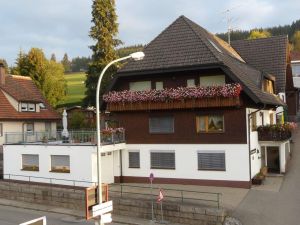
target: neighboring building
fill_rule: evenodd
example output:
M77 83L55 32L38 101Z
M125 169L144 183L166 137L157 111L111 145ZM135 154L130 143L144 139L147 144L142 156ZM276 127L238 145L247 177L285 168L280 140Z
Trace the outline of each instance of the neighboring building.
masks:
M33 134L37 133L46 132L51 133L56 131L56 123L61 117L52 109L34 83L29 77L10 75L6 74L4 66L1 63L0 68L0 148L1 154L0 158L2 158L2 149L7 137L6 134L13 132L26 133L28 138L31 138ZM25 135L20 137L25 138ZM1 165L0 170L3 170Z
M66 111L68 115L68 124L71 124L71 121L75 113L75 115L78 113L82 113L83 117L84 115L84 119L85 125L89 128L91 128L96 126L96 112L95 108L83 108L80 106L72 106L74 107L67 108Z
M296 85L294 86L292 73L291 66L291 54L290 56L288 37L283 35L281 36L275 36L268 38L251 39L234 41L231 42L232 47L234 48L245 61L248 64L266 73L272 74L276 78L275 93L281 96L282 100L287 104L287 112L289 121L295 121L297 114L299 110L299 91Z
M260 139L256 126L276 123L276 108L286 105L275 94L276 89L280 87L280 91L286 91L286 79L280 80L280 76L285 76L286 72L281 68L270 72L261 67L252 65L228 44L185 17L181 16L144 48L145 58L141 61L130 61L117 73L110 89L113 93L107 95L102 109L110 112L108 117L119 122L126 131L126 150L122 151L121 159L122 163L120 176L115 175L115 182L147 182L150 172L154 173L156 183L166 183L189 184L243 187L250 188L251 180L260 170L266 164L271 172L284 173L286 169L286 163L289 157L289 142L288 137L283 140L277 140L265 138ZM226 96L228 90L219 97L212 97L214 88L203 88L218 85L231 88L239 84L242 88L241 94L231 97ZM272 59L276 60L278 55L284 68L287 64L286 47L288 39L280 37L282 51L274 54ZM194 87L194 89L186 89L177 87ZM138 91L135 95L127 90ZM284 74L273 74L279 71ZM273 66L267 63L268 68Z
M291 62L293 77L293 81L295 88L296 88L300 89L300 51L291 51ZM300 103L300 94L299 92L298 101L298 106ZM300 118L300 116L298 112L298 118ZM298 110L299 111L299 107ZM299 119L298 120L299 122Z

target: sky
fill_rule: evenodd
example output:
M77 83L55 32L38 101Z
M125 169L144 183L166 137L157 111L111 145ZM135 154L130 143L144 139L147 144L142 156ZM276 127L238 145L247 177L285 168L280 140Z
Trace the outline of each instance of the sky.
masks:
M146 44L154 38L166 27L181 15L184 15L213 33L226 32L227 26L225 10L229 9L232 20L232 26L234 29L245 30L257 27L266 27L290 24L294 21L300 19L300 0L211 0L115 0L119 26L119 38L123 41L125 45L140 44ZM91 8L92 0L0 0L0 19L1 23L0 34L0 58L5 58L9 65L13 65L20 50L27 52L32 47L42 48L46 55L49 59L54 52L59 61L65 52L72 58L79 56L87 56L92 55L89 46L93 43L88 35L91 24Z

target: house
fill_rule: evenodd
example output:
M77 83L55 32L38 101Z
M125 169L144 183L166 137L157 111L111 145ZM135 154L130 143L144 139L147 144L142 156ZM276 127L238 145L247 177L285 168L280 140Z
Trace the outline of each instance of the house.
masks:
M0 136L1 165L0 169L2 175L2 153L3 145L7 140L7 134L14 132L27 133L26 137L31 138L34 133L40 135L44 132L53 133L51 132L56 132L56 123L61 117L52 109L34 83L29 77L10 75L6 74L4 66L0 63ZM22 134L20 138L25 138Z
M78 113L82 114L84 118L84 122L87 127L91 128L96 126L96 112L95 108L83 108L80 106L74 106L66 109L66 111L68 115L68 124L71 124L72 118L74 115L74 113L76 117L76 113L78 116Z
M279 95L282 99L287 105L287 109L288 121L296 121L296 117L299 111L299 90L295 84L295 80L293 80L292 69L293 61L291 61L292 53L290 53L288 38L286 35L282 35L278 36L274 36L269 38L264 38L245 40L232 41L231 45L245 61L248 64L266 73L272 74L276 79L275 94ZM281 108L279 111L283 111Z
M260 170L264 166L268 166L270 172L284 173L289 156L289 134L277 138L257 131L259 125L276 124L276 109L286 105L275 93L287 92L285 76L287 63L287 37L265 39L264 42L271 41L273 46L280 42L280 50L272 57L281 65L275 70L268 70L273 65L265 64L251 64L246 51L242 53L243 47L236 49L187 18L182 15L164 30L144 48L145 58L141 61L131 61L118 71L104 99L102 109L109 112L106 117L119 122L126 131L126 149L122 151L120 156L121 164L119 176L115 175L115 182L149 182L149 174L154 173L156 183L210 185L250 188L251 180ZM262 54L258 57L264 58Z
M298 51L291 51L291 63L293 78L293 82L295 87L299 89L300 87L300 52ZM298 99L299 101L299 96ZM299 102L298 103L299 105Z
M54 111L42 95L32 80L28 77L10 75L6 74L3 66L1 64L0 69L0 136L1 158L3 157L3 175L4 179L9 179L35 182L39 182L77 186L90 186L97 182L97 162L96 131L70 131L68 138L63 137L62 132L58 131L55 124L61 120L61 116ZM103 131L102 138L102 167L109 172L103 175L103 181L107 183L113 182L114 178L113 171L116 171L117 164L113 164L113 157L117 157L120 149L124 149L124 138L123 131L119 129L118 131L107 130Z

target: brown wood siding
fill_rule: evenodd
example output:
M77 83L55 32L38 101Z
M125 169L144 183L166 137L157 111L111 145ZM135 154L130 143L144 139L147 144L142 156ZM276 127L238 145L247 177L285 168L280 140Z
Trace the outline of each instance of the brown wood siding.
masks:
M151 81L153 85L151 85L154 90L155 87L155 82L162 81L163 83L163 87L166 88L170 88L183 87L187 86L187 79L195 79L195 85L199 85L200 76L219 75L224 74L226 83L230 83L232 82L225 74L221 69L212 69L214 70L192 71L179 72L151 75L137 76L133 76L124 78L120 78L115 85L113 89L118 91L123 90L129 90L129 83L131 82L142 81Z
M126 129L126 143L131 144L231 144L246 144L247 140L246 129L246 115L245 108L227 108L223 109L213 108L212 109L190 110L156 111L150 112L145 111L137 112L132 112L112 113L112 117L120 121L120 125ZM224 123L225 131L222 133L196 133L196 115L213 115L215 114L224 115ZM175 132L171 134L149 134L149 116L165 116L174 116L174 128Z

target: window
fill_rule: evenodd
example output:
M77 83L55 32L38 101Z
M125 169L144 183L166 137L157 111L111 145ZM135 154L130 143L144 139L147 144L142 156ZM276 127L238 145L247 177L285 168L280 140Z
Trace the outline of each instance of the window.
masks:
M34 132L34 124L32 123L28 123L24 125L26 126L26 132L29 134L33 134Z
M22 112L27 111L28 111L28 104L26 103L21 103L21 110Z
M138 151L129 151L129 168L140 168L140 152Z
M220 132L224 132L224 116L222 115L206 115L204 116L197 116L196 119L196 129L197 133L204 132L209 133Z
M156 91L157 90L163 90L163 82L155 82Z
M270 118L270 125L273 125L274 123L274 113L271 113L269 114Z
M49 134L51 134L52 129L51 124L51 122L46 122L45 125L45 131Z
M39 171L39 156L34 154L22 154L22 170L31 171Z
M3 125L4 124L0 123L0 137L4 136L3 135Z
M263 82L263 91L274 94L274 90L273 81L266 79L264 79Z
M201 76L200 79L200 86L209 86L224 85L225 83L225 76L223 75L215 75L213 76Z
M149 120L149 132L152 133L174 133L174 119L172 116L169 116L165 117L151 117Z
M175 169L175 152L151 152L151 169Z
M195 87L196 86L195 83L195 79L188 79L187 82L187 87Z
M292 72L293 76L300 76L300 64L298 61L297 63L293 63L291 64L292 68Z
M29 103L28 106L28 111L33 112L37 111L35 109L35 104L31 103Z
M51 172L68 173L70 173L70 156L66 155L51 155Z
M251 127L252 131L256 131L257 127L257 122L256 113L253 113L251 116Z
M45 109L46 108L44 103L39 103L40 110L41 109Z
M140 81L138 82L130 82L129 86L131 91L140 91L151 90L151 81Z
M213 170L224 171L226 170L225 161L225 152L221 151L206 151L208 152L203 151L199 151L198 154L198 170Z

